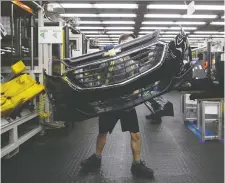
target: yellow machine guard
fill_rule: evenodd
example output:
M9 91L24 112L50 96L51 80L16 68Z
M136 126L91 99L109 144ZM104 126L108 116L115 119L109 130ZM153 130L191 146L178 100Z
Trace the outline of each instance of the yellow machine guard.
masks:
M23 104L32 99L44 91L44 86L40 84L37 83L35 79L33 79L30 75L26 74L22 74L24 75L19 76L12 80L3 84L1 84L1 109L0 109L2 117L3 116L5 116L15 109L18 106Z

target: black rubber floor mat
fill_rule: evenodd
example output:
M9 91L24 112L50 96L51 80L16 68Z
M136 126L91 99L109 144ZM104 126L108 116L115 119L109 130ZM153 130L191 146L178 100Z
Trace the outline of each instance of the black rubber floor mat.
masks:
M81 160L85 159L95 151L96 138L98 129L97 118L86 121L82 123L76 123L73 130L71 127L68 132L56 131L49 132L46 140L41 143L39 137L31 140L27 143L21 146L19 154L15 156L11 159L2 161L2 183L98 183L128 183L132 182L143 183L147 182L162 183L223 183L224 177L224 169L223 162L224 158L223 143L215 141L204 144L199 143L198 138L187 129L181 120L179 94L175 93L171 93L165 97L174 104L175 117L164 117L161 125L152 124L144 118L150 111L143 105L137 108L142 139L142 150L141 155L146 164L155 171L155 180L144 180L135 178L131 176L130 168L132 161L132 154L130 148L130 137L129 133L122 133L120 125L118 123L112 134L108 136L102 159L102 167L99 173L87 175L81 175L79 172Z

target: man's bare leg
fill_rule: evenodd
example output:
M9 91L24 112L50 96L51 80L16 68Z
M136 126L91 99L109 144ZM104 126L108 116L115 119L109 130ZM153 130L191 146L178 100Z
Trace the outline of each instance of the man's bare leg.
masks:
M96 145L96 155L99 157L101 157L104 147L106 143L106 141L107 133L105 134L98 134Z
M131 147L133 155L133 161L140 161L140 157L141 145L141 141L140 132L134 133L131 132L130 135L131 133Z
M141 139L140 134L139 132L135 133L132 133L131 131L131 147L133 155L133 162L131 168L131 170L132 174L138 177L147 178L152 178L154 177L154 173L152 169L148 168L143 161L142 162L140 158L141 144Z

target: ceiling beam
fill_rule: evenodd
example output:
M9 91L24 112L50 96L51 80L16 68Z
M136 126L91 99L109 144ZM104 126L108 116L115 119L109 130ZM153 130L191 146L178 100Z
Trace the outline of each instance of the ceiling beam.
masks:
M107 34L108 36L108 37L112 44L113 39L110 37L109 38L109 33L108 35L106 31L106 25L101 22L103 22L103 18L102 18L99 16L98 18L101 23L100 25L104 28L103 33L103 34ZM100 13L99 9L95 8L94 9L97 15L101 14ZM93 5L97 3L95 2L90 3Z
M137 36L138 36L138 35L140 31L141 25L142 27L142 23L144 20L144 16L147 12L147 8L148 2L144 1L145 2L139 2L138 9L135 10L136 12L135 24L134 29L134 35Z
M224 13L217 14L217 16L215 19L211 19L208 21L203 25L199 27L196 28L198 29L191 31L190 30L190 34L194 33L195 31L199 31L209 26L210 26L211 23L220 19L221 19L222 16L224 16Z

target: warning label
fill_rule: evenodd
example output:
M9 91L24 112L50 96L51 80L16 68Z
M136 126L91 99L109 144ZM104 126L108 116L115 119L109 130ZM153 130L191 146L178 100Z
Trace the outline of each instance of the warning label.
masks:
M62 42L62 28L60 27L39 27L39 43L44 43L42 44L49 43L57 43L61 44Z

